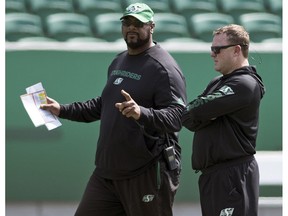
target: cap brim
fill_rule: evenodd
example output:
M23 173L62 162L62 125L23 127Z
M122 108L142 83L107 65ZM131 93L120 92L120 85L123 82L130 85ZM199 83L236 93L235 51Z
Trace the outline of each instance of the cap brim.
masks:
M150 21L151 20L149 20L141 15L139 14L130 14L128 15L123 16L119 19L121 20L125 17L130 16L134 17L140 21L144 23L146 23Z

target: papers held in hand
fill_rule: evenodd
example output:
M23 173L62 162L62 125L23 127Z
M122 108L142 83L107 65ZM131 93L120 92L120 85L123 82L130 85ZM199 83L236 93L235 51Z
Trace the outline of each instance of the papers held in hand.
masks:
M46 95L46 93L42 85L42 83L38 83L34 85L27 88L26 89L27 94L21 95L20 97L24 106L24 107L35 127L42 126L40 125L45 125L49 131L56 128L62 125L58 118L50 112L46 110L42 110L40 107L41 104L47 104Z

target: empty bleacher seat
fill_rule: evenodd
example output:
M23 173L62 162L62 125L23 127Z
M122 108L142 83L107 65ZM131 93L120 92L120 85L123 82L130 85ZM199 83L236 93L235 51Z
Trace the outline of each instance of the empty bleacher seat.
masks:
M154 17L155 27L153 35L153 39L160 42L170 38L177 37L188 37L190 36L187 23L184 17L183 16L171 13L158 13L154 15Z
M217 12L217 8L216 5L215 0L171 0L171 5L173 12L184 16L187 20L189 20L191 16L196 14L200 13Z
M170 12L170 7L169 0L143 0L140 2L147 4L155 13L162 12ZM136 3L140 1L138 0L123 0L125 9L129 4Z
M9 41L16 41L20 39L21 38L35 36L43 36L44 32L43 31L41 20L39 16L26 13L10 13L6 14L5 24L6 30L6 40Z
M121 13L105 13L107 14L103 14L97 15L94 19L93 26L92 30L93 29L95 36L111 42L111 41L115 41L120 38L122 38L121 27L121 23L120 18L124 15Z
M239 20L239 16L245 13L261 12L265 12L265 9L264 4L262 0L217 0L217 4L220 11L220 12L228 14L232 16L237 23Z
M121 4L119 0L108 0L110 1L104 0L75 0L74 3L76 11L83 14L87 15L89 17L90 21L93 21L95 17L96 16L100 14L107 13L117 13L122 12L122 8Z
M93 35L88 17L84 15L73 13L58 13L54 14L48 15L46 20L47 32L47 36L55 39L61 41L65 41L70 38L77 37L91 36Z
M73 4L71 0L27 0L28 2L29 11L34 14L40 15L39 16L43 19L41 20L45 20L48 15L56 13L63 13L68 12L66 13L73 12L74 10Z
M250 36L250 40L253 42L260 42L264 40L264 39L273 38L281 38L282 36L282 28L281 19L279 16L268 13L247 13L249 14L244 14L239 17L239 20L240 24L244 26L247 31L248 31Z
M190 32L191 30L191 35L196 38L200 39L206 42L211 42L213 38L213 31L220 27L234 23L234 20L232 16L226 14L216 13L201 13L203 14L198 14L191 16L189 24Z
M5 8L5 12L7 13L22 12L26 12L26 7L25 0L6 0Z
M282 4L282 0L263 0L265 8L266 8L267 12L275 14L281 17L282 17L282 11L283 7Z

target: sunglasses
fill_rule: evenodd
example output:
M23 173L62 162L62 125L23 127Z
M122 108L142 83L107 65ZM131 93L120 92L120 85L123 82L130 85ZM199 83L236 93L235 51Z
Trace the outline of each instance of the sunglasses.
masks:
M219 46L211 46L211 51L215 54L219 54L222 48L223 49L227 49L227 48L239 45L242 47L243 46L248 46L244 44L231 44L233 45Z
M123 26L128 27L131 25L132 25L137 28L141 28L147 23L144 23L138 20L134 20L124 19L121 21Z

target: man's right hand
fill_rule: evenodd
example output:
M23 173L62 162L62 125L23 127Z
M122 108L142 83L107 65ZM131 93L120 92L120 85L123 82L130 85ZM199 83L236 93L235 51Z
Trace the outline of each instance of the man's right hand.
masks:
M47 104L41 104L40 107L41 109L49 111L54 114L54 115L59 116L60 112L60 104L58 102L51 98L47 97Z

